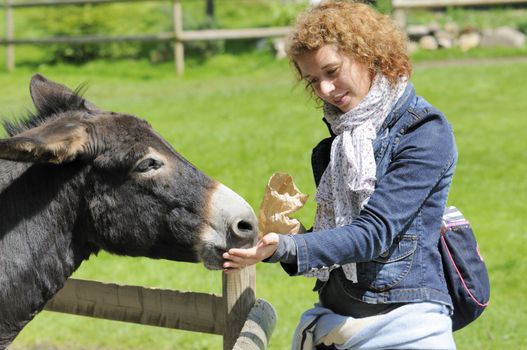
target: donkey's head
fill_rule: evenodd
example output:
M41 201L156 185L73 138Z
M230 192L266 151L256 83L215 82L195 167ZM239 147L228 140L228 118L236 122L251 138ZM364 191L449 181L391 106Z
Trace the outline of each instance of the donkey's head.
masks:
M257 233L256 218L250 206L236 193L202 173L175 151L147 122L130 115L102 111L75 92L62 85L50 81L40 75L35 75L30 82L31 95L37 110L35 115L18 125L4 123L10 137L0 140L0 158L12 161L33 163L37 166L42 163L51 163L56 165L47 167L56 171L62 167L76 166L82 180L75 185L75 192L71 195L79 197L76 210L82 218L82 240L91 246L119 254L195 262L202 261L208 269L222 269L222 253L232 247L245 247L254 244Z

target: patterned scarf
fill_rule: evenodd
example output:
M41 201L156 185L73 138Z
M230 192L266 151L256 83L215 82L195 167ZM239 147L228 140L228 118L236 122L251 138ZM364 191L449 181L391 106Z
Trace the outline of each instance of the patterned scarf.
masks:
M324 104L324 116L336 136L332 144L329 164L322 176L315 197L317 207L315 221L313 229L315 231L334 228L349 224L356 218L369 199L375 188L376 178L376 166L372 144L377 132L388 115L404 92L407 84L407 78L401 78L396 86L392 86L384 75L377 74L368 93L360 103L350 111L344 113L334 106L328 103ZM347 279L357 283L356 263L349 263L342 266ZM325 281L329 278L330 271L341 266L335 265L328 268L318 270L307 275L313 276Z

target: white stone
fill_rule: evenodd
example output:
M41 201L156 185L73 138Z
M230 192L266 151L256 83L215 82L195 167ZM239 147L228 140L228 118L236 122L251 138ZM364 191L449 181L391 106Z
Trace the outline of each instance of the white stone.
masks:
M438 22L434 21L430 22L429 23L427 26L430 32L434 33L439 31L441 28L440 24Z
M478 46L481 40L481 35L477 32L469 32L459 36L458 40L458 44L461 50L463 51L467 51Z
M428 50L437 50L438 46L438 43L435 37L430 35L429 35L422 37L419 41L419 46L420 44L421 48Z
M458 36L460 32L460 28L458 24L454 22L449 22L444 25L444 30L448 33L455 37L457 37Z
M435 33L435 37L438 43L439 47L444 48L452 48L453 46L454 37L449 33L441 30Z
M520 48L524 46L526 41L526 35L511 27L499 27L492 30L485 30L482 36L480 45L483 47L489 47L496 46L503 47Z

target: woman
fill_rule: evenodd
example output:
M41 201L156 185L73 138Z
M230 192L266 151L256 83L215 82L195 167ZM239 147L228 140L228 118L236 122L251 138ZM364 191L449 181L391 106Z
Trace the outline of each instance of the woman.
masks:
M312 164L317 186L316 196L317 210L312 232L294 235L267 234L255 247L248 249L232 249L224 255L226 272L262 261L280 262L289 275L317 276L316 288L320 303L303 314L293 342L293 348L384 349L454 349L450 317L452 305L445 281L438 246L441 221L457 158L457 153L451 127L441 113L417 94L409 80L411 65L405 49L405 37L391 20L364 4L339 2L331 2L315 7L298 17L295 29L290 38L288 54L300 77L323 103L324 119L332 136L322 141L313 149Z

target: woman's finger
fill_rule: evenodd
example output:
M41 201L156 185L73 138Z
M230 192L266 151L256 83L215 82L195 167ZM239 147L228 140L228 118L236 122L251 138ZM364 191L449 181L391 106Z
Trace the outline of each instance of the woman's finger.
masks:
M232 269L236 269L245 267L247 265L231 261L227 261L223 263L223 268Z
M244 249L240 248L233 248L229 249L228 254L232 256L237 256L243 258L253 258L257 257L257 250L255 246L251 248Z
M236 258L236 261L232 260L226 260L223 264L223 266L224 272L228 273L242 269L250 265L255 265L258 261L259 260L251 259Z
M227 260L232 261L236 263L243 263L244 258L242 257L230 254L227 252L223 254L222 257Z

